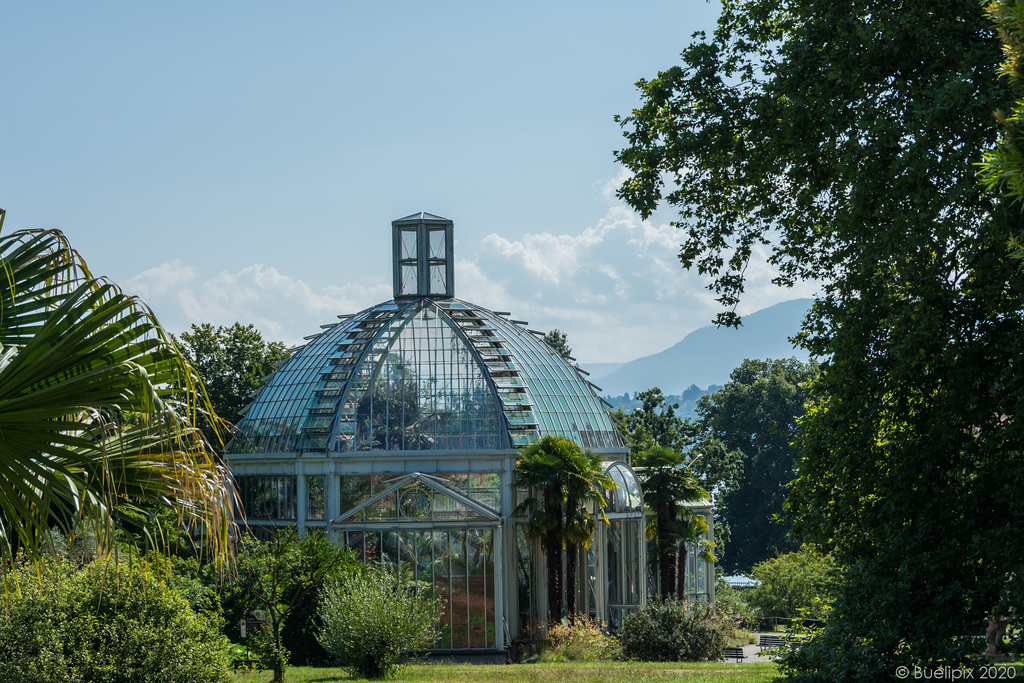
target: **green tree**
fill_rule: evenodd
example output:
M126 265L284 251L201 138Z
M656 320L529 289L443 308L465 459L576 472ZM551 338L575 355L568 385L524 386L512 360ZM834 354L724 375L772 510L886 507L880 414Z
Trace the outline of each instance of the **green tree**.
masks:
M695 425L676 415L675 410L679 408L678 403L668 403L660 388L655 387L636 394L635 400L640 401L642 406L628 413L620 409L614 413L617 427L630 445L630 452L633 457L656 446L661 446L680 452L687 450L695 433Z
M572 356L572 349L568 344L567 334L556 328L543 335L543 341L548 344L551 348L568 361L572 361L576 360Z
M688 541L700 548L709 526L704 517L690 512L685 504L708 499L708 493L699 486L693 473L683 466L683 455L664 446L656 446L635 457L645 504L654 513L648 520L648 537L654 541L657 551L655 558L659 574L659 592L663 601L673 597L685 598L685 579Z
M237 322L229 327L219 326L215 328L210 324L192 325L191 331L182 333L177 341L182 353L195 367L203 381L215 413L232 424L240 420L242 409L249 403L251 395L290 353L282 342L267 342L253 325L243 325ZM205 420L201 424L212 443L219 440L210 422Z
M15 545L36 557L50 525L57 524L67 532L84 518L92 523L103 548L113 544L114 510L149 505L174 509L178 523L206 537L206 545L217 557L225 557L228 523L224 475L207 443L191 425L198 408L204 404L199 377L143 302L122 292L115 284L92 276L85 262L58 230L20 230L0 238L0 416L0 542L9 553ZM6 213L0 208L0 230Z
M819 619L825 619L837 584L837 566L830 556L817 553L810 547L805 546L797 550L754 564L752 575L759 583L745 593L746 603L761 617L777 617L794 618L803 616Z
M316 633L324 648L332 654L341 665L360 677L373 678L393 677L398 671L400 658L408 652L431 645L437 638L436 615L443 612L442 600L427 591L418 591L402 586L399 575L374 567L365 567L360 570L336 577L325 585L320 615L322 626Z
M523 448L512 477L511 486L515 489L525 489L530 493L514 510L515 515L528 514L528 534L541 538L546 558L548 606L551 621L562 617L563 548L567 548L565 589L568 615L576 614L576 559L581 545L588 545L593 532L593 522L586 510L586 502L594 501L603 516L603 497L600 490L617 488L617 484L603 473L599 457L582 451L570 440L553 436L545 436L539 442Z
M748 573L755 563L798 548L799 541L789 536L792 525L780 519L789 485L795 477L796 449L790 444L798 434L798 420L803 416L807 393L805 384L818 373L816 362L803 363L795 359L782 360L746 360L731 373L729 382L716 392L702 397L698 403L697 411L701 418L702 438L719 442L729 452L741 453L741 469L735 482L717 492L717 511L729 526L731 548L723 561L728 573ZM696 461L710 468L716 456L710 445L705 462Z
M272 643L272 658L275 682L282 681L288 656L282 637L286 622L294 615L305 612L307 619L317 608L309 609L309 601L315 601L330 575L355 562L350 552L331 543L322 533L310 532L300 539L294 526L275 529L268 541L261 541L251 536L244 536L237 554L235 580L250 602L266 610ZM308 622L297 626L306 639L314 637L312 624Z
M683 64L639 84L644 102L622 122L629 145L616 155L632 173L619 195L646 217L663 201L679 210L678 224L685 232L681 261L708 277L724 308L717 320L732 324L753 254L765 251L781 285L815 278L820 292L799 339L822 364L799 436L797 478L786 505L797 533L833 556L844 572L841 586L825 631L789 659L789 672L808 680L881 680L901 665L932 667L977 662L976 646L962 634L990 612L1024 614L1024 594L1014 586L1024 574L1024 544L1018 532L1024 521L1024 422L1014 418L1024 398L1024 293L1020 269L1006 249L1007 235L1020 233L1021 211L984 193L975 166L999 137L994 112L1012 105L1009 84L996 78L1002 45L976 0L834 3L799 0L726 1L715 33L699 37L683 51Z

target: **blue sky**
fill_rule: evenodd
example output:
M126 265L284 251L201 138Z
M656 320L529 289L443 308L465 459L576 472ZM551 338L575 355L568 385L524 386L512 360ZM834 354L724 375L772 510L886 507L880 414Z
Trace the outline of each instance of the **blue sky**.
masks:
M391 297L390 220L423 210L455 221L457 296L529 320L534 329L562 328L582 362L619 362L660 351L709 321L717 308L698 276L683 272L676 258L680 239L665 213L645 223L613 197L623 175L612 154L624 144L614 117L639 104L634 82L676 64L693 31L712 29L720 5L700 0L595 2L434 2L6 3L0 11L0 143L0 205L8 210L6 228L59 227L94 270L146 299L172 333L199 322L256 324L267 338L296 343L325 323ZM767 266L753 264L746 312L814 291L775 291Z

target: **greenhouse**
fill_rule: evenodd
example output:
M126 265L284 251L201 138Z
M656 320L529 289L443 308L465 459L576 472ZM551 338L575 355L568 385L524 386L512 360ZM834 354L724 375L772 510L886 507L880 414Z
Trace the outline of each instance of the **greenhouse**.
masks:
M364 560L398 568L404 581L438 592L446 604L436 651L499 652L530 632L547 612L545 566L539 541L526 535L526 520L512 515L525 493L510 486L520 447L550 435L567 438L599 457L618 488L605 492L608 524L597 524L593 541L577 562L577 603L592 616L614 626L645 602L648 589L642 494L628 460L628 450L586 373L548 346L525 321L454 298L453 222L428 213L419 213L392 222L394 299L326 324L269 377L246 410L228 456L248 523L254 529L284 524L325 531L335 542L352 547ZM697 559L688 575L692 598L712 600L713 571Z

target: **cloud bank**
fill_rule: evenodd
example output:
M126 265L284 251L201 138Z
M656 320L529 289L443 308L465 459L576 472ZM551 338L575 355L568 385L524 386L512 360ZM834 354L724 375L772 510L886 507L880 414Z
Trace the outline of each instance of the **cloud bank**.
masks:
M493 310L510 311L516 318L529 320L531 328L545 331L558 328L565 332L577 358L584 362L624 362L667 349L694 329L709 324L719 307L700 276L683 270L677 258L682 234L670 225L644 221L614 198L614 188L621 184L622 176L609 181L600 191L610 205L596 225L561 234L531 233L514 240L495 234L486 235L477 245L459 241L455 275L456 296ZM378 279L316 289L298 275L279 272L275 267L259 264L205 278L195 268L175 260L142 272L124 284L126 291L146 297L170 331L187 330L192 323L208 322L217 325L254 324L266 338L295 345L340 314L355 312L391 298L390 273L381 273ZM776 273L767 263L767 253L759 250L747 270L748 281L740 313L747 313L790 299L814 295L816 284L804 284L792 289L781 289L769 283Z

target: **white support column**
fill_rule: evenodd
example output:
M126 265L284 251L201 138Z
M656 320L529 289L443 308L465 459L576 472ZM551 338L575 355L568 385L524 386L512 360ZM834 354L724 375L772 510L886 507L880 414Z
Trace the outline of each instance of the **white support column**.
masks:
M495 529L494 577L495 587L494 591L495 599L495 641L497 649L505 649L504 637L505 627L508 622L505 617L504 580L503 562L499 560L505 556L504 550L502 526L498 525Z
M299 537L304 537L306 532L306 526L308 495L307 487L308 481L304 473L303 463L297 461L295 470L296 472L296 510L298 533Z

